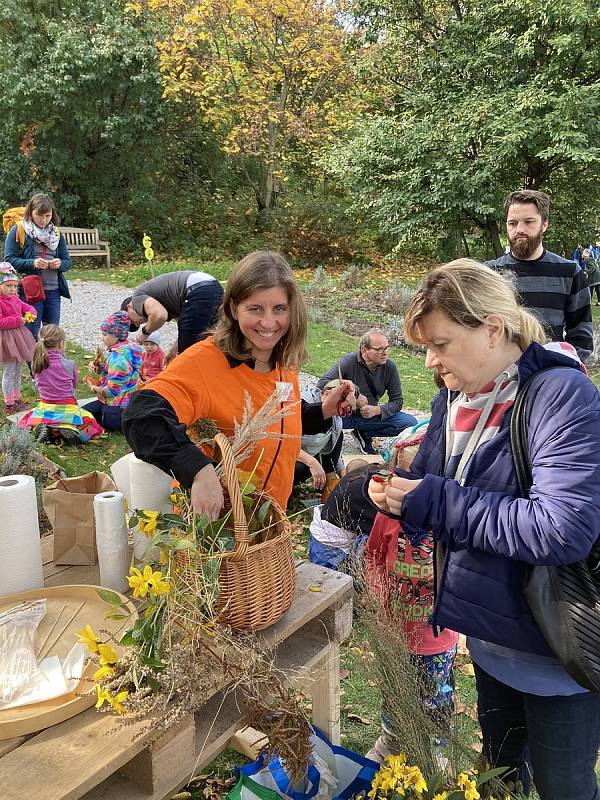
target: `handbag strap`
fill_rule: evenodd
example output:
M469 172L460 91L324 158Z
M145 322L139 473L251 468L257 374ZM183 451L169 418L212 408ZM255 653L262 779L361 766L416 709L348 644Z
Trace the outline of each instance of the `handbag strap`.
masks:
M510 420L510 439L513 458L520 493L522 497L527 498L532 484L532 470L528 447L527 424L524 412L525 402L531 386L534 381L541 373L556 369L570 369L570 367L553 367L546 367L531 375L519 389L512 408L512 414Z

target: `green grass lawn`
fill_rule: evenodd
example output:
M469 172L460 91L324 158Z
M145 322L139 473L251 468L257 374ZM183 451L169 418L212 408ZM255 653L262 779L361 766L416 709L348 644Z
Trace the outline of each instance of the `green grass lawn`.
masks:
M141 263L123 262L111 269L89 266L94 262L83 259L83 263L76 261L68 275L69 279L75 279L106 282L111 284L133 288L154 276L168 272L182 270L199 270L207 272L221 281L225 281L229 275L235 262L231 260L225 259L200 263L196 260L167 260L158 262L150 266L147 262Z

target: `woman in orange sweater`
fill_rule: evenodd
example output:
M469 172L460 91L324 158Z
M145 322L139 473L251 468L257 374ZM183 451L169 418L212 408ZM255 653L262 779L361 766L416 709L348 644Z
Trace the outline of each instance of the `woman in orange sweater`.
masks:
M282 404L299 401L298 369L306 359L307 318L305 304L290 267L282 256L274 252L258 251L246 256L236 265L227 284L219 320L211 336L185 350L156 378L135 394L123 420L123 430L136 456L174 475L184 487L191 488L192 503L196 511L216 520L223 506L223 492L211 462L186 435L186 428L200 418L211 418L225 435L233 435L233 419L242 420L246 391L258 409L276 390ZM320 404L302 403L295 412L279 421L269 429L279 437L261 439L254 451L240 467L254 473L253 480L285 509L292 487L295 462L299 452L301 435L327 430L330 417L355 401L352 382L344 381Z

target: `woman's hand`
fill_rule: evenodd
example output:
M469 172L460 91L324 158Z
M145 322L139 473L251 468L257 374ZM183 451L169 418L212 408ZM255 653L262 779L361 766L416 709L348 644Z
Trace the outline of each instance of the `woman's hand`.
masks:
M219 518L222 509L224 505L224 499L222 487L212 464L209 464L204 467L195 475L191 490L191 499L194 510L199 514L204 514L208 517L209 521L213 521Z
M355 389L353 382L349 380L342 380L338 386L334 387L331 391L327 392L323 398L322 405L322 412L325 420L335 415L344 416L350 414L356 406Z
M320 490L324 488L326 481L326 474L321 464L316 458L312 458L307 464L310 471L315 489Z
M380 476L374 475L369 483L368 490L369 497L376 506L384 511L388 511L396 516L400 516L405 496L417 488L421 481L419 480L410 480L397 476L382 480Z
M61 266L61 260L57 258L55 258L47 262L48 266L49 269L58 270Z
M46 259L42 258L35 258L33 262L34 269L35 268L41 270L47 269L49 263Z

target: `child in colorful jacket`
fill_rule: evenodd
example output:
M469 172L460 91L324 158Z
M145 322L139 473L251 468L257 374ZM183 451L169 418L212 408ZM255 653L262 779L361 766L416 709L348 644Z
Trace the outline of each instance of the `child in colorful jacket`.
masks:
M135 390L140 374L142 363L142 348L138 345L128 341L129 329L129 319L126 312L119 310L103 321L100 327L102 338L108 352L103 366L98 385L94 385L88 379L84 379L92 391L97 395L98 399L83 407L90 411L99 423L107 430L121 431L121 420L122 410L128 406L132 394Z

